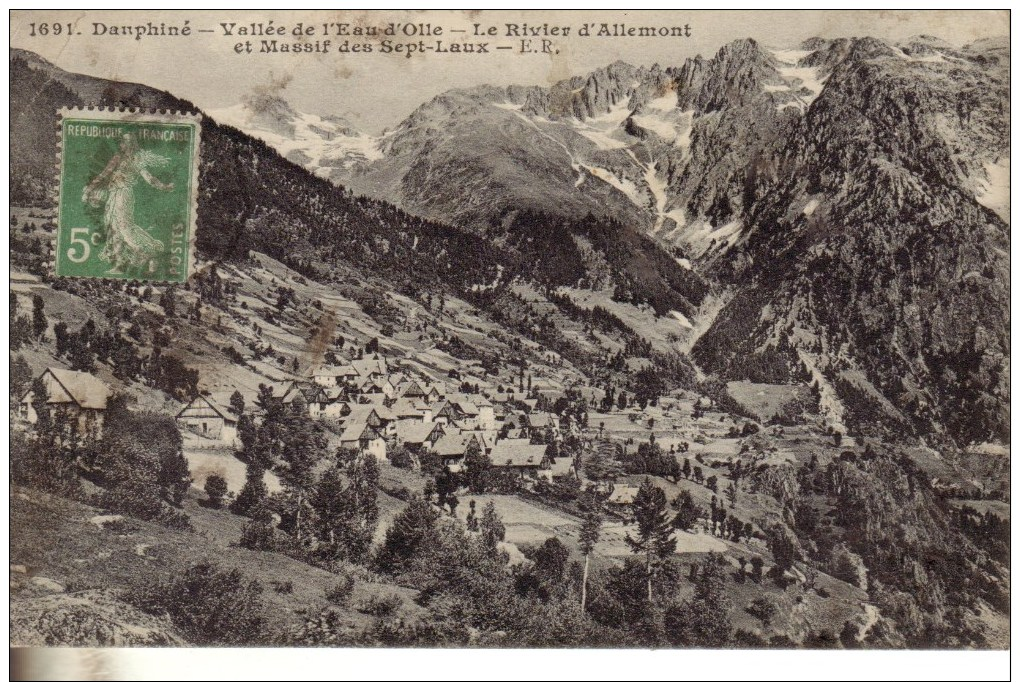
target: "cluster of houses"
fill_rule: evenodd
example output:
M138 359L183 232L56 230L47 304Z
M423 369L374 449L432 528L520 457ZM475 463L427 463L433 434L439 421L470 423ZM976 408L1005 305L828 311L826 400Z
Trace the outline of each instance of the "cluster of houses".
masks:
M303 381L293 380L269 384L274 399L306 409L311 417L329 422L339 434L339 446L366 452L384 460L394 448L404 448L413 459L429 452L454 471L461 467L472 444L488 455L494 467L505 467L524 477L545 478L572 473L569 458L548 459L547 444L561 438L558 416L537 410L537 401L509 392L490 393L467 393L451 390L441 382L427 381L389 368L385 359L377 355L345 365L319 368ZM205 439L209 444L237 446L237 415L229 404L233 390L197 396L176 415L180 427ZM244 396L249 405L255 396Z

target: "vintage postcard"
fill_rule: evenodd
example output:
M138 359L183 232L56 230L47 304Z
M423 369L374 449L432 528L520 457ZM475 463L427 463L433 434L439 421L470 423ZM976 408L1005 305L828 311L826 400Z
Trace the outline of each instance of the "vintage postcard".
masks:
M1008 12L998 11L13 11L10 29L10 644L15 647L301 647L1004 650L1010 647L1010 53Z

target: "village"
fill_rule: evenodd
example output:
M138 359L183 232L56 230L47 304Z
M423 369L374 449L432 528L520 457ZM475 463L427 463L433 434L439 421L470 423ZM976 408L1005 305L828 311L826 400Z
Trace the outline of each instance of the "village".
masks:
M380 462L391 460L398 451L409 460L396 466L421 468L423 457L431 454L440 466L455 474L462 470L467 453L473 445L490 459L493 469L508 472L523 483L577 475L572 456L554 456L565 434L580 437L583 426L569 415L562 416L538 408L550 404L549 395L516 393L513 386L491 393L450 390L445 382L432 381L391 370L386 359L377 354L344 365L320 367L304 380L279 381L259 385L274 402L301 411L325 424L334 446L375 457ZM201 487L210 470L207 452L216 451L218 457L229 458L242 445L237 426L245 405L255 407L260 394L237 390L197 394L175 416L188 453L205 467L199 467L196 487ZM49 366L37 378L46 388L50 409L70 416L78 436L101 439L104 413L113 390L93 374ZM35 424L37 399L31 388L19 399L18 416L26 424ZM632 499L637 486L621 486L610 502L626 504ZM231 466L211 467L223 475Z
M559 535L571 535L577 510L549 491L568 491L568 500L587 486L599 490L614 521L605 533L601 553L624 557L628 552L623 538L642 476L621 464L656 443L665 465L644 465L671 497L686 489L706 508L728 494L731 508L737 507L736 482L730 472L736 456L758 461L783 461L794 453L760 446L760 453L740 449L741 440L757 431L750 421L708 409L709 401L682 395L662 398L656 406L603 412L605 393L587 386L527 391L511 384L484 391L465 381L452 390L452 383L409 373L398 359L388 360L378 352L340 364L326 364L312 370L305 378L260 383L257 391L243 389L204 391L190 399L173 416L181 435L194 490L201 491L211 475L224 479L229 496L238 495L246 479L239 424L245 414L256 423L261 419L259 405L264 400L308 416L322 426L331 450L341 449L374 458L383 469L384 478L414 487L443 471L461 475L471 449L485 457L495 477L510 483L501 492L531 494L517 501L509 494L491 496L508 516L508 540L532 542ZM81 436L101 439L105 408L114 391L102 379L87 373L48 366L32 384L45 386L53 414L59 411ZM681 538L677 552L726 551L726 544L714 536L715 521L704 517ZM38 401L30 388L19 401L18 417L24 424L36 424ZM276 475L270 470L263 475L270 491L281 489ZM742 494L739 509L747 509L756 496ZM606 453L601 464L591 462L597 451Z
M307 379L269 383L272 399L307 411L309 416L325 422L335 435L336 446L371 454L382 462L397 448L403 448L417 461L428 452L453 472L459 471L472 442L491 458L494 467L512 471L523 479L569 475L573 464L568 460L552 461L547 455L548 445L561 439L561 421L556 415L538 409L539 398L527 397L510 390L489 395L450 390L444 382L432 382L397 371L391 371L386 359L377 354L348 364L318 368ZM253 404L258 396L238 393L241 403L229 391L197 396L175 416L190 448L239 446L237 404ZM577 429L577 424L566 424L566 430Z

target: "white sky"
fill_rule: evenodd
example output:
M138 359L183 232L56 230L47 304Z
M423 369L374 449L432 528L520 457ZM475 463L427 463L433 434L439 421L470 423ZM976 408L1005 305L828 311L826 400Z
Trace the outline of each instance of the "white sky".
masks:
M586 72L620 59L636 65L678 66L694 55L712 56L724 43L749 36L771 47L794 47L808 37L873 36L896 41L924 32L959 46L980 38L1009 35L1009 17L1006 11L760 11L536 11L304 11L300 12L166 11L13 11L11 15L11 46L34 51L63 69L106 78L145 83L189 100L206 110L233 106L254 88L275 87L296 109L321 115L338 114L347 117L355 126L376 133L399 122L419 104L448 89L485 83L543 85ZM241 38L223 36L218 22L270 21L292 28L298 22L319 26L325 21L380 25L388 22L433 23L448 29L443 42L469 35L448 33L450 28L470 29L473 22L502 26L506 22L571 25L574 29L568 39L554 38L559 55L521 54L511 50L476 56L429 54L410 57L382 54L346 55L335 52L339 39L334 36L330 54L235 55L233 47ZM576 38L577 27L587 22L626 23L630 25L691 25L691 38ZM188 18L193 29L216 29L217 33L194 33L190 38L93 36L93 21L118 26L149 22L181 25ZM81 36L31 36L29 23L74 22ZM516 41L504 38L492 44L513 45ZM277 40L292 42L294 37L278 35Z

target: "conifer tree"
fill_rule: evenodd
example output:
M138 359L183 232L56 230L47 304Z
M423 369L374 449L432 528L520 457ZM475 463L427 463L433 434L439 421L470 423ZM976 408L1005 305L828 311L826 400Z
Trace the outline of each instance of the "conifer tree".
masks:
M676 544L674 529L667 512L667 500L664 492L653 484L650 478L645 477L635 497L633 505L634 513L637 524L637 537L632 537L630 533L625 536L625 540L633 553L644 556L647 582L647 601L652 602L652 592L653 576L657 574L663 562L675 552Z

